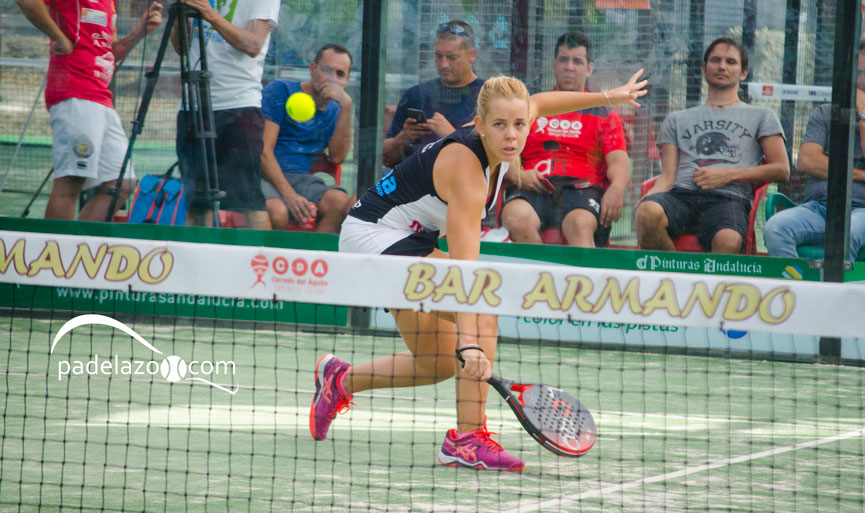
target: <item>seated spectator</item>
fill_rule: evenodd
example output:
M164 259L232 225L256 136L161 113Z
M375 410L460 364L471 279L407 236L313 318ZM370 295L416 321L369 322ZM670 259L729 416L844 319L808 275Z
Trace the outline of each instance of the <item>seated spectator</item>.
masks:
M406 90L400 99L394 116L383 143L383 165L393 167L420 147L452 133L455 129L473 120L477 96L484 81L475 75L472 68L477 52L471 27L463 21L453 20L437 26L435 44L435 63L439 77L419 84ZM424 117L419 120L411 116L408 109L423 111Z
M669 114L663 124L660 135L662 171L657 181L637 207L635 217L639 244L643 249L675 251L672 239L685 234L695 234L702 248L713 253L740 253L748 227L753 183L782 182L789 180L789 168L782 127L776 115L768 108L751 106L741 102L738 97L739 83L746 78L748 71L748 51L739 43L724 36L713 41L705 51L702 69L708 86L708 96L705 104Z
M547 228L560 228L569 245L581 247L607 246L611 223L619 219L629 178L630 165L621 121L614 107L604 106L564 114L536 119L530 130L525 148L521 155L524 167L519 180L520 185L512 187L506 192L501 219L513 242L541 244L541 231ZM586 91L586 81L593 71L593 52L591 39L579 32L569 32L558 38L551 67L556 80L555 90L572 91Z
M262 186L271 223L274 229L284 229L288 224L290 215L298 224L315 217L314 231L326 233L338 233L342 222L354 201L343 189L336 185L329 186L320 178L309 173L314 159L321 157L327 148L326 157L336 166L344 162L351 146L353 102L345 90L348 83L353 58L346 48L337 44L328 44L319 49L310 68L310 80L302 83L291 80L275 80L263 90L262 110L266 119L263 139L262 162ZM310 95L315 102L316 109L313 118L299 123L287 115L285 105L291 95L301 91ZM313 215L313 208L317 208L317 216Z
M764 238L769 256L796 258L798 245L824 245L825 239L830 130L831 116L831 105L825 103L812 111L798 155L798 170L809 176L805 192L805 201L796 207L778 212L767 221L764 231ZM854 262L858 253L865 245L865 160L862 149L863 126L865 122L865 39L859 45L856 99L857 121L855 129L853 174L852 178L849 259Z

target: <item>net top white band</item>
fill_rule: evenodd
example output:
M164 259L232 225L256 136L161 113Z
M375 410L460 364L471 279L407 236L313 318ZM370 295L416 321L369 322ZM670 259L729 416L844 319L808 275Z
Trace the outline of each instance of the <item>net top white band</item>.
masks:
M325 304L481 313L589 321L709 327L842 337L861 337L861 328L854 322L865 304L865 286L703 275L612 270L544 264L454 261L408 257L374 256L274 248L0 231L0 282L37 285L282 300Z

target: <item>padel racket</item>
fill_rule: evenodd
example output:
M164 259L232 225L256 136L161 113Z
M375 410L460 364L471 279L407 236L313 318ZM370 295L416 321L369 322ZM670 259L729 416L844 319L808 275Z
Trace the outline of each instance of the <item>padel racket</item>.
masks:
M525 430L539 443L549 451L560 456L577 458L585 454L595 443L597 434L594 419L586 407L576 398L561 389L544 384L532 383L520 383L493 375L487 381L505 400ZM457 352L458 359L464 363L462 356Z

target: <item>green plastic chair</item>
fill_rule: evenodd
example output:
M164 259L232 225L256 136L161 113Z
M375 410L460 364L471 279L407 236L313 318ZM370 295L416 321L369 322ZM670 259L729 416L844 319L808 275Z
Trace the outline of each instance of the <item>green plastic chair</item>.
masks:
M765 203L765 218L766 220L779 211L797 206L790 198L781 193L776 192L769 194ZM812 261L820 260L824 260L824 246L801 245L797 247L797 252L800 257L806 258ZM865 246L858 253L856 257L856 261L865 261Z

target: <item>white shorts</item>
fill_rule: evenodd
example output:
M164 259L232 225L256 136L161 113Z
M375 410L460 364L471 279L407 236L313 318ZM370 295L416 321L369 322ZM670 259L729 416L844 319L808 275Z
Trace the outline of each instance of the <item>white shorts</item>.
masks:
M118 178L120 170L128 145L128 139L122 127L120 118L116 110L92 101L75 98L71 98L54 105L49 111L53 137L54 178L73 176L86 178L84 190ZM134 178L131 162L127 167L125 178Z
M436 247L438 232L419 233L397 229L375 223L363 221L349 215L343 223L340 233L339 252L370 254L384 254L414 256L428 256Z

